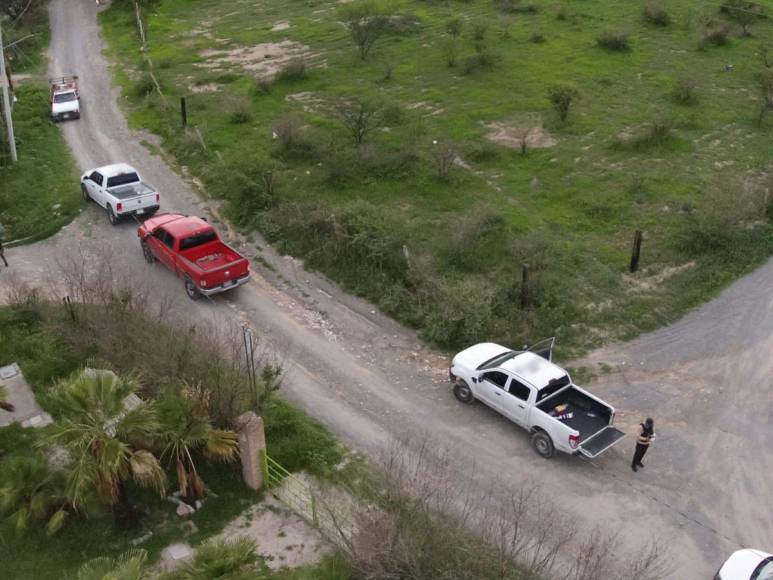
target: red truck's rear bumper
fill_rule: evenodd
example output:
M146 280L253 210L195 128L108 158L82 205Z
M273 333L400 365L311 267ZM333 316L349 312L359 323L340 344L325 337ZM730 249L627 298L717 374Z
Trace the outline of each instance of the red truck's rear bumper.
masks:
M209 288L203 288L199 287L198 289L201 294L205 296L209 296L233 289L242 285L250 281L251 277L249 273L246 276L242 277L220 286Z

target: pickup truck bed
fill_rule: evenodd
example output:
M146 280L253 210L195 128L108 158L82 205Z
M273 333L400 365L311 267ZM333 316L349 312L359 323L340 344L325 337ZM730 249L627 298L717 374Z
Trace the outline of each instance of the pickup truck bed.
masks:
M549 415L557 405L564 404L569 405L565 413L571 413L573 417L566 419L559 419L565 424L578 431L581 442L598 433L610 423L611 414L609 408L599 403L578 390L570 386L539 403L537 407Z
M151 195L155 195L155 190L143 182L135 183L109 188L109 192L119 199L124 200L133 198L138 196Z
M196 264L198 267L207 272L219 269L239 260L243 258L223 244L218 242L212 242L188 250L182 251L181 255L188 260Z

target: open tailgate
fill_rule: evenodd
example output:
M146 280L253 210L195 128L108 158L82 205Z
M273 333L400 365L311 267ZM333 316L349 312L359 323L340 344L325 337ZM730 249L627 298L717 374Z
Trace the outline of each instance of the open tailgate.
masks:
M613 425L609 425L597 433L580 444L578 450L585 456L592 459L596 457L620 441L626 434L612 426Z

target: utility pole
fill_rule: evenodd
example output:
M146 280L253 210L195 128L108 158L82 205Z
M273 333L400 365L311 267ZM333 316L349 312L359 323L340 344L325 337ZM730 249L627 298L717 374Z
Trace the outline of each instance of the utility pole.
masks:
M2 27L0 24L0 84L2 85L3 101L3 106L9 146L12 162L17 162L17 156L11 111L9 92L9 86L8 79L6 75L5 57L3 48L2 31Z

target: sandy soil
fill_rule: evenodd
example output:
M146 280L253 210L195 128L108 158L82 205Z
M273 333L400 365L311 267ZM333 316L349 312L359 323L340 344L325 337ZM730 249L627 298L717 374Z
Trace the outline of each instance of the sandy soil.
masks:
M481 405L463 406L454 400L444 376L448 359L420 343L415 336L365 302L347 295L324 278L305 271L299 261L281 257L258 239L259 246L231 240L250 257L260 254L274 270L263 269L256 261L254 283L210 301L188 302L179 281L157 264L151 267L143 261L132 224L110 227L102 211L91 205L80 218L48 241L7 251L11 269L0 272L0 292L16 279L35 283L57 275L57 263L85 249L112 252L115 267L131 279L152 284L160 302L182 320L209 319L236 324L246 321L285 358L287 373L282 395L330 427L350 446L377 456L395 436L438 439L453 450L460 482L474 476L513 486L535 483L585 530L595 525L617 532L623 557L646 540L659 539L670 547L674 565L671 579L686 580L710 577L727 554L742 546L773 550L773 455L770 444L770 421L773 416L773 333L773 261L731 286L721 296L668 327L626 344L613 345L575 363L612 369L589 387L618 408L618 423L630 431L643 416L654 416L659 437L646 459L647 469L634 475L628 467L633 444L631 437L593 463L566 456L546 462L530 450L527 434ZM50 8L53 21L50 74L79 73L83 97L83 118L60 126L81 168L117 161L133 163L162 194L162 208L212 216L207 203L198 198L193 187L140 145L143 136L130 131L118 106L102 51L94 3L54 0Z

